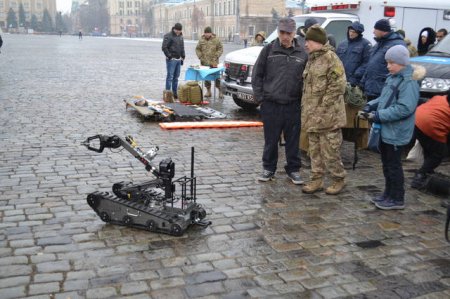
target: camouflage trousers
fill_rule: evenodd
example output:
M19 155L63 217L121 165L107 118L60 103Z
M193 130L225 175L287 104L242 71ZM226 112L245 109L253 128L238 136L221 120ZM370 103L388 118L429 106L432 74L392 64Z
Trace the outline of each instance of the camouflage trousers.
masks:
M333 180L340 180L345 178L346 174L341 158L341 153L340 151L343 139L341 129L330 131L317 133L315 132L308 133L309 151L311 162L311 172L310 179L313 180L322 179L327 169L329 171Z
M216 79L215 82L215 86L218 88L220 88L220 79ZM211 86L211 81L205 81L205 87L210 88Z

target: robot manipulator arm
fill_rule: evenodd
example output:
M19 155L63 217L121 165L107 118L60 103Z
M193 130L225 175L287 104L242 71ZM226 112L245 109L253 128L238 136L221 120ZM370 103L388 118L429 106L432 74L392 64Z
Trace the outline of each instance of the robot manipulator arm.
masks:
M101 153L106 148L116 149L117 148L122 147L132 154L138 160L145 165L145 169L153 174L159 178L159 173L157 169L152 165L151 160L156 156L159 149L157 146L153 147L145 154L138 146L132 136L128 136L124 139L116 135L111 136L101 135L96 135L87 138L84 142L80 143L88 148L86 149ZM99 147L94 147L91 143L99 143Z
M113 136L100 135L96 135L94 136L88 137L85 141L80 144L86 146L88 150L94 151L100 153L102 153L105 148L118 148L122 146L121 138L115 135ZM95 141L97 138L99 142L99 147L97 148L93 146L91 146L91 143Z

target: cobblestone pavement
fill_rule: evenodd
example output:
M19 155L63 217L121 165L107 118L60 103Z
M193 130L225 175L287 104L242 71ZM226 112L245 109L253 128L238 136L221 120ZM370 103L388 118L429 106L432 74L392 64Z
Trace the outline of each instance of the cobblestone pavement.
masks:
M0 58L0 298L263 298L450 298L450 248L443 235L444 209L440 207L440 199L407 188L407 208L402 211L377 211L367 200L382 189L383 185L379 158L375 155L362 150L356 172L349 169L347 190L337 197L323 194L305 195L280 170L275 181L262 184L255 181L260 170L263 134L260 128L163 131L155 122L141 120L135 112L124 110L123 99L135 95L160 98L164 83L165 67L160 49L161 42L87 37L80 41L75 37L3 35L5 43ZM189 173L190 146L196 146L196 174L198 178L198 201L204 205L213 224L205 229L193 227L181 238L103 223L86 203L86 194L97 190L109 191L113 183L125 180L143 180L148 176L142 165L126 152L91 153L79 144L83 139L98 134L133 135L144 149L157 144L161 149L156 160L171 156L176 164L176 178ZM225 112L235 119L258 119L258 112L246 113L236 107L229 97L222 101L213 101L212 106ZM187 43L187 65L197 63L194 54L195 43ZM350 144L344 144L344 159L349 167L352 157ZM417 164L405 164L408 184ZM226 53L238 46L225 45ZM301 173L307 178L308 170L306 166ZM284 155L280 152L280 164L284 163ZM447 162L440 170L450 169Z

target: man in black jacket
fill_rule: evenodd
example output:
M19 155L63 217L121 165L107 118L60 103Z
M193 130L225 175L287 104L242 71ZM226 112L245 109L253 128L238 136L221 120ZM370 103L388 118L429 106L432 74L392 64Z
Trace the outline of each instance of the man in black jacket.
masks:
M278 38L263 48L255 64L252 76L252 85L255 99L261 104L260 110L264 128L264 136L265 140L263 156L263 171L258 180L264 182L274 179L278 158L278 145L282 132L285 140L285 149L287 164L285 168L287 174L294 184L303 184L299 173L300 165L299 147L300 131L300 105L303 81L302 74L308 58L305 50L295 38L296 24L293 19L285 17L280 20L278 26Z
M166 65L167 69L166 84L165 88L167 92L168 91L172 90L175 100L177 97L178 77L179 78L181 66L185 58L184 42L182 34L182 26L180 23L176 23L170 32L165 35L163 40L162 49L166 58Z

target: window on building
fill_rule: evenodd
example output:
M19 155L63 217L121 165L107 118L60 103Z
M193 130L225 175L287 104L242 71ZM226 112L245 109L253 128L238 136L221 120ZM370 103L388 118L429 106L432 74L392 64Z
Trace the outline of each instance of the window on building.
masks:
M133 15L133 11L131 10L127 10L127 15Z
M24 4L23 2L23 6L25 10L29 10L30 6L30 3L29 2L25 2Z
M42 10L42 2L37 2L36 5L36 9L38 10Z
M123 14L123 10L120 10L119 13L119 15L123 16L124 12Z
M119 2L119 8L124 8L124 3L123 2Z
M219 8L219 16L222 15L222 7L221 3L218 4Z
M135 1L135 7L140 7L140 2L139 1Z
M127 8L131 8L132 6L132 2L131 1L127 1Z
M0 1L0 10L3 10L4 8L4 1Z
M254 36L255 34L255 26L249 26L248 29L248 36Z

